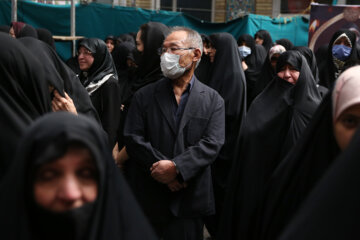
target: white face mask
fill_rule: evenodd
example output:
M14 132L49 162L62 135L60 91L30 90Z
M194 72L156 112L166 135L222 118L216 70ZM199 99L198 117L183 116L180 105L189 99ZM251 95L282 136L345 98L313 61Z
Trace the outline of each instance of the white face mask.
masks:
M185 67L180 66L179 62L181 55L172 54L165 52L165 53L161 55L161 62L160 64L162 72L164 75L166 77L170 79L176 79L183 75L184 73L187 69L192 63L192 62L188 65Z
M240 46L239 48L238 46L239 52L241 57L244 58L251 54L251 49L249 47L245 46Z

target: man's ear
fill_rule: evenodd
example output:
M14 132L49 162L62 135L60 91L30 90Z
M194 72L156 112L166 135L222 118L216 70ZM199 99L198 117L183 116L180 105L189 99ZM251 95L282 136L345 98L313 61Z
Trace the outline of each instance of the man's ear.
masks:
M194 51L194 54L193 61L199 61L201 58L201 50L198 48L197 47Z

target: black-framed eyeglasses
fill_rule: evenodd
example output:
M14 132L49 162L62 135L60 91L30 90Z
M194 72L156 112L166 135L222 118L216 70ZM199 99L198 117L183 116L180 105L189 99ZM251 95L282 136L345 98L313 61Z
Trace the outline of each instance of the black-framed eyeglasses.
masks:
M192 50L197 48L191 47L185 48L175 47L171 47L169 48L159 48L157 51L159 55L163 55L162 54L169 51L170 49L170 53L175 53L176 51L183 50Z

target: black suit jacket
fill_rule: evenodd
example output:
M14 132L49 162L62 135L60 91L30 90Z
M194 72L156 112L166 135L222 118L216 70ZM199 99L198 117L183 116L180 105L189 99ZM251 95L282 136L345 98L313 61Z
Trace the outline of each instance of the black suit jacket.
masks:
M127 151L130 157L128 170L129 182L138 198L146 213L150 218L164 214L170 210L174 216L193 217L199 217L214 214L214 201L210 165L216 158L224 142L225 132L225 114L224 101L216 91L206 86L196 79L191 90L184 112L177 130L172 107L174 96L171 80L165 78L139 90L135 95L131 104L124 129ZM188 183L188 187L174 193L169 190L167 185L159 183L150 176L150 168L154 162L165 159L174 161L179 171L178 179Z

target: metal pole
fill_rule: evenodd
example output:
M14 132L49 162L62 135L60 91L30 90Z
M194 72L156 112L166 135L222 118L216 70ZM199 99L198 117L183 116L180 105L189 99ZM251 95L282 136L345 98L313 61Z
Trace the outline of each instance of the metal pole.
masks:
M216 7L215 9L216 1L217 0L212 0L211 11L211 22L215 22L215 15Z
M11 21L13 22L17 22L17 0L12 0L12 6Z
M274 18L278 17L280 15L281 11L280 12L281 6L281 0L273 0L272 16Z
M160 0L155 0L155 8L156 10L160 10Z
M74 37L76 36L76 31L75 27L76 23L75 6L75 0L71 0L71 36ZM74 40L72 40L72 56L75 56L76 54L76 41Z
M177 11L177 0L172 0L172 11L175 12Z

